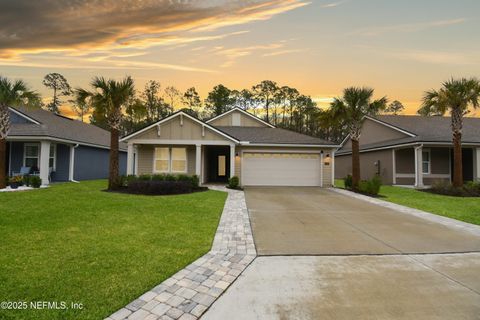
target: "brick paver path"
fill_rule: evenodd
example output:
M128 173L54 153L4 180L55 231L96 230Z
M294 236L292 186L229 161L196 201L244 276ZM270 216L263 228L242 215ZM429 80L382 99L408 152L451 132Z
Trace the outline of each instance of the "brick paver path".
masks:
M223 187L215 186L209 188L211 189L229 192L211 250L211 251L171 277L127 305L110 316L105 320L164 320L179 319L183 320L198 319L227 288L231 285L242 272L256 258L256 252L250 225L248 213L245 201L244 192L240 191L229 190Z

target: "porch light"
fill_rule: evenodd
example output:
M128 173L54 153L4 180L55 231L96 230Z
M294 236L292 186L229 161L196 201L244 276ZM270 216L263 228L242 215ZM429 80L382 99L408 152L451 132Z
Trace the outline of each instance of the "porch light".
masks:
M331 154L327 154L324 159L324 165L328 166L329 165L330 165L331 160L330 155Z

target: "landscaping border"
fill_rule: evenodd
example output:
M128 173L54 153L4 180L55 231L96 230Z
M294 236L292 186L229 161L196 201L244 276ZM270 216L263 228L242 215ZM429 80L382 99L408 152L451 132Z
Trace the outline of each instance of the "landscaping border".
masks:
M168 320L174 319L189 320L198 319L238 277L256 257L256 252L247 208L243 191L233 190L218 186L211 186L210 189L228 192L227 198L211 249L208 253L192 263L121 309L109 316L106 320L153 320L157 319Z
M442 216L432 213L413 208L387 201L357 193L348 190L337 188L329 188L329 189L341 194L361 200L384 207L394 210L398 212L407 214L411 215L433 222L441 224L445 226L462 230L470 233L476 235L480 236L480 226L454 219Z

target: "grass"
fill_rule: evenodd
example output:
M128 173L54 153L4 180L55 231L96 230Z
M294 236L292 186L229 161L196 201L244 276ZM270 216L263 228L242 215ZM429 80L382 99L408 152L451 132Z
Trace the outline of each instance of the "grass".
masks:
M83 304L83 310L68 309L64 310L0 310L0 319L102 319L122 307L209 251L226 198L226 193L213 191L174 196L141 196L102 192L106 187L106 181L90 181L77 184L72 183L56 184L47 189L24 192L0 193L0 301L33 301L66 302L69 307L72 302Z
M478 225L480 225L480 198L468 197L470 198L439 195L407 188L392 186L381 186L380 193L381 200L385 200L390 202L425 211L439 215ZM343 180L335 180L335 187L344 188Z

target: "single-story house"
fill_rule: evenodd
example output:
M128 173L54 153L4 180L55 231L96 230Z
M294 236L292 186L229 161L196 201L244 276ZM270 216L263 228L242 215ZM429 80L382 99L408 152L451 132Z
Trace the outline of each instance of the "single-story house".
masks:
M128 144L127 172L134 175L164 173L198 175L202 183L225 183L231 176L238 176L242 186L331 186L333 182L334 152L338 146L331 142L276 127L239 108L235 108L205 122L180 111L144 128L126 136L120 140Z
M38 173L42 180L43 184L60 181L76 181L108 178L110 136L109 132L96 126L68 118L45 110L20 107L10 107L11 128L7 137L7 174L11 176L20 172L22 167L27 167L31 169L31 173ZM126 145L121 143L119 157L121 174L126 174Z
M376 117L366 117L359 142L360 146L361 178L367 179L379 174L384 184L393 185L409 185L419 187L432 184L437 181L451 181L453 169L453 149L451 125L451 117L433 116L381 115ZM465 181L480 180L480 118L466 117L464 121L462 145L463 176ZM351 142L348 136L342 143L336 154L336 167L335 174L337 178L342 178L351 173L352 169L351 158Z

